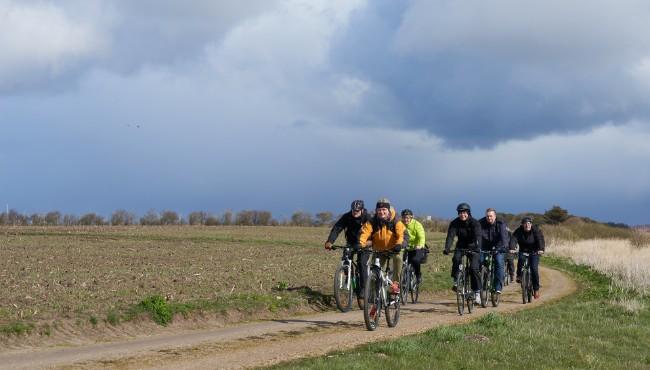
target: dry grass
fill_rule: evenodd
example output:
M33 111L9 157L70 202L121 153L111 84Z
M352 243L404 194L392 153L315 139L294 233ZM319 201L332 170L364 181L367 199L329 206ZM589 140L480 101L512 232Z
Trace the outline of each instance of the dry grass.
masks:
M560 256L568 257L577 263L587 265L611 277L616 285L624 289L631 289L648 296L650 289L650 248L640 248L633 245L630 240L604 239L593 239L573 242L563 241L555 241L547 247L549 252Z

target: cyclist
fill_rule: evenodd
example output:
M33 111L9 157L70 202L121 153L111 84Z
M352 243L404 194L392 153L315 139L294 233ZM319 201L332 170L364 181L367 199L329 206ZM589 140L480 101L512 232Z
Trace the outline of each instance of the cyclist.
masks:
M540 298L539 288L540 288L538 267L540 256L544 254L545 250L545 243L542 231L537 225L533 225L533 221L531 217L524 217L521 221L521 226L514 231L510 244L510 251L514 254L518 243L519 249L519 253L517 267L517 283L521 282L521 278L523 261L523 257L522 253L529 253L529 265L531 269L533 292L535 300Z
M458 272L458 266L462 258L461 248L477 253L466 253L470 259L471 287L475 294L475 301L480 304L481 300L480 295L481 284L480 283L480 254L482 238L482 230L479 222L471 216L471 208L469 204L465 203L460 203L457 207L458 217L449 224L445 246L443 253L448 256L454 239L457 236L456 249L452 259L452 270L451 274L453 281L453 291L457 290L456 276Z
M423 225L413 217L413 212L409 209L405 209L401 212L402 222L404 224L409 235L408 245L406 246L405 255L408 253L408 261L413 267L416 277L417 284L421 284L421 262L424 258L425 236L425 231Z
M365 208L363 200L354 200L351 204L350 211L342 215L332 228L327 240L324 245L326 250L330 250L333 244L341 232L345 231L346 242L348 246L357 246L361 230L362 225L370 220L370 216ZM360 280L355 293L359 302L359 306L363 306L363 290L367 276L367 269L368 253L359 253L357 255L357 264L360 274Z
M503 285L504 271L504 254L509 250L507 228L504 222L497 219L495 208L487 208L485 217L479 220L482 231L482 235L481 264L483 264L485 259L485 253L489 253L494 248L497 252L494 257L494 262L496 279L493 283L497 294L501 294Z
M376 204L375 215L367 222L362 227L359 242L360 247L365 249L371 245L374 251L381 252L391 251L398 252L402 249L405 238L405 226L401 221L396 219L396 213L394 208L390 206L390 201L386 198L380 198ZM400 253L396 253L391 257L393 276L392 275L393 283L391 287L391 294L399 294L400 290L399 278L401 273L402 259ZM388 263L388 257L382 256L380 261L382 266Z

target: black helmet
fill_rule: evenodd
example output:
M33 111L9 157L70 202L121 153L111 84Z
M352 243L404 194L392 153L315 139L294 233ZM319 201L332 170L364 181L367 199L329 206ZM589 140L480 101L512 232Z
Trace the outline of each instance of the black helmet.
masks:
M352 211L356 211L363 210L364 208L364 201L362 200L354 200L351 204L351 209Z
M413 212L409 209L404 209L403 211L402 209L401 215L402 217L409 216L413 216Z
M521 224L524 224L529 222L532 223L533 221L532 217L528 216L527 216L523 218L522 217Z
M460 203L457 207L457 212L466 211L469 213L470 211L471 213L471 208L469 204L465 203Z

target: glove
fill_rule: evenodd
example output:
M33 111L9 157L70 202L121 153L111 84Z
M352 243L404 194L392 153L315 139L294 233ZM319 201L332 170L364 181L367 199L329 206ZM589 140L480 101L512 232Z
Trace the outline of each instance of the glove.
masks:
M392 251L397 253L401 251L402 247L401 245L396 245L392 250Z
M332 243L330 242L326 242L324 246L326 250L331 250L332 247Z
M445 255L449 255L450 253L450 251L446 249L444 250L443 251L444 256Z
M543 250L541 250L536 253L541 256L542 255L546 252Z

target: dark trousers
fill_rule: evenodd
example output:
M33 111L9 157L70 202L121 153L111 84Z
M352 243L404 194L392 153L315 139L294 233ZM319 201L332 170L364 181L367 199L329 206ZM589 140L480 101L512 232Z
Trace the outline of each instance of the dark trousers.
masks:
M514 276L515 272L514 259L514 255L510 253L507 253L506 256L506 272L510 277Z
M416 255L417 251L418 250L412 250L410 251L409 251L404 252L408 254L408 256L409 264L413 266L414 271L417 278L421 278L421 263L417 261Z
M480 253L471 253L467 252L468 258L470 258L470 268L471 284L472 290L476 292L480 291L481 284L480 279ZM457 249L456 249L453 256L452 261L452 269L451 276L455 279L458 272L458 266L461 262L462 256L462 251Z
M528 261L531 271L531 277L533 290L538 291L540 286L539 281L539 272L538 268L539 262L539 255L535 254L530 254L528 257ZM524 257L522 253L523 252L519 252L517 268L517 277L521 278Z
M360 250L362 251L357 252L357 257L356 261L359 272L360 280L357 289L356 293L357 297L363 297L365 285L368 277L368 263L370 252L365 250Z

